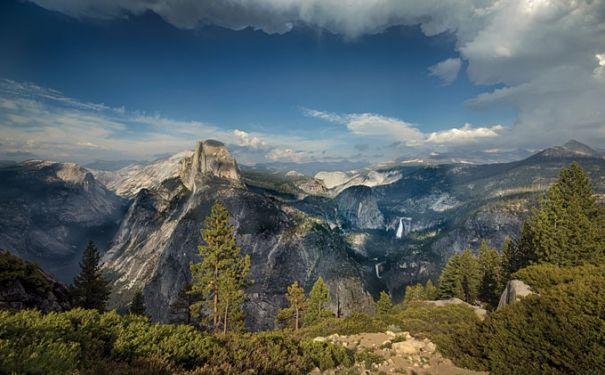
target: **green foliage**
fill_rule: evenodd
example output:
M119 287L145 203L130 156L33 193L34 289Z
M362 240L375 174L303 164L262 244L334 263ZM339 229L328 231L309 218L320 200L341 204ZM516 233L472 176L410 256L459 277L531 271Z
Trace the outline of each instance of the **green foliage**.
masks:
M298 330L301 326L302 314L303 309L305 308L306 302L304 291L299 285L296 280L293 284L288 287L286 297L290 305L288 308L282 309L278 312L277 320L279 324L283 324L288 322L292 322L294 330Z
M137 315L145 316L146 314L146 309L144 300L144 296L141 290L138 290L134 295L131 304L130 303L129 313Z
M0 373L54 374L81 373L93 373L89 369L95 369L96 374L157 374L180 373L187 370L197 373L280 373L303 374L315 367L326 369L338 366L352 366L353 356L342 346L296 339L279 333L270 333L212 336L204 334L190 326L180 325L150 324L146 318L134 315L119 316L114 312L102 314L94 310L76 309L65 313L52 313L44 315L36 311L24 310L14 313L0 311Z
M530 286L534 292L540 293L560 284L564 284L572 282L588 275L597 276L605 276L605 264L596 265L588 264L576 267L560 267L553 264L538 264L529 266L514 273L510 278L522 280Z
M25 261L4 251L0 251L0 286L4 286L16 281L20 282L26 290L31 290L41 295L46 293L52 288L52 284L43 276L38 266L34 264Z
M384 318L385 317L389 314L390 314L393 308L393 304L391 298L387 292L381 290L379 299L376 305L376 315L378 319Z
M319 336L324 336L336 333L343 335L351 335L366 332L378 332L385 331L387 326L384 322L373 319L367 315L357 312L355 312L348 316L343 318L338 318L334 317L326 318L314 325L306 326L299 330L294 336L304 338L313 338Z
M401 311L395 316L402 329L409 332L413 335L426 335L437 343L441 336L445 336L450 335L456 332L464 331L479 321L473 310L467 306L461 305L437 306L419 303L415 303Z
M101 271L100 258L100 254L92 241L89 241L80 264L81 272L75 277L71 291L72 299L75 306L87 309L96 309L100 311L105 311L107 302L109 298L110 292L109 281L105 279Z
M424 289L424 293L427 301L428 300L434 300L436 299L438 295L438 291L431 280L429 279L426 283Z
M404 304L408 304L417 301L427 300L427 297L424 286L421 284L417 284L413 285L408 285L405 290Z
M207 322L214 332L218 332L220 325L224 333L230 330L240 330L243 326L243 314L242 307L244 296L244 289L247 285L246 279L250 266L250 256L241 257L239 247L237 247L233 226L229 222L229 212L218 200L212 208L211 214L204 221L204 228L201 233L205 244L198 247L201 262L190 264L193 282L191 292L202 296L201 300L191 305L191 312L197 319L202 311L209 311Z
M528 296L519 301L493 313L483 322L465 332L461 332L452 338L453 350L447 353L458 365L468 366L477 369L489 369L492 374L599 374L605 372L605 270L603 266L586 265L574 268L561 268L551 265L542 264L528 267L519 271L513 276L525 280L541 294Z
M505 282L502 272L502 258L496 249L489 247L485 241L483 241L479 250L479 254L478 258L481 277L479 287L479 299L493 308L497 307Z
M355 354L356 362L360 363L364 363L364 367L368 370L372 369L372 365L377 364L384 362L384 357L375 353L373 351L367 348L362 351Z
M325 308L325 307L329 300L329 291L321 276L319 277L311 289L307 302L307 309L304 316L305 324L312 325L318 323L324 318L332 316L331 311Z
M468 249L459 254L455 254L449 259L440 276L439 285L439 297L445 299L455 297L459 298L467 302L472 304L476 302L478 296L481 279L481 270L478 259Z
M175 324L193 324L191 311L191 307L195 302L200 301L201 297L199 294L193 293L191 291L191 284L187 284L180 290L175 299L169 306L168 317L168 322ZM199 316L199 312L195 315Z
M557 182L551 186L537 208L534 209L524 226L512 252L511 272L533 263L550 263L563 266L574 266L586 262L599 262L603 260L605 249L605 229L603 229L604 218L603 209L597 206L590 179L578 164L574 163L567 168L561 169Z

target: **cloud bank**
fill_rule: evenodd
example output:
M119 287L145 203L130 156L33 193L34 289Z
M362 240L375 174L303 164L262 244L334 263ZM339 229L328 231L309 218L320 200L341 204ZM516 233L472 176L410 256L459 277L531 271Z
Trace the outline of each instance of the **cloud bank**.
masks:
M159 154L173 154L193 147L194 141L198 139L217 139L227 143L242 163L250 163L271 161L281 158L292 161L303 161L312 160L334 145L327 142L297 136L251 133L238 129L225 129L200 121L184 121L127 110L123 107L115 108L100 104L83 102L64 96L60 92L28 83L21 83L9 80L0 80L0 159L20 160L37 158L86 163L97 159L112 160L153 160ZM293 144L305 149L305 152L290 150Z
M487 138L497 138L507 129L501 125L475 128L467 122L462 128L452 128L436 132L424 133L413 124L398 119L370 113L352 114L342 115L310 109L303 109L303 113L307 116L339 124L345 125L351 134L364 137L375 137L392 143L394 140L397 144L413 148L420 148L433 147L433 145L450 146L459 146L473 144Z
M583 0L467 0L451 1L433 0L413 1L391 0L219 0L134 0L126 2L117 0L30 0L39 5L78 18L113 19L152 11L176 27L188 30L210 24L235 29L250 27L270 33L285 33L300 25L322 29L352 39L381 32L390 27L401 25L418 25L427 37L448 32L456 38L456 50L460 57L439 62L429 68L429 74L440 77L445 84L452 82L464 64L469 79L476 84L501 84L504 88L482 94L468 102L469 106L480 109L509 108L517 113L516 125L510 140L526 146L538 147L560 142L572 136L601 143L605 141L605 107L601 104L605 93L605 68L602 63L605 52L605 1Z

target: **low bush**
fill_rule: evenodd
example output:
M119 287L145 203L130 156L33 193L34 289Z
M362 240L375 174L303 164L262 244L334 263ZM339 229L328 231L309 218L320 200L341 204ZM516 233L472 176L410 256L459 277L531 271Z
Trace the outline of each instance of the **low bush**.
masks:
M43 314L36 311L26 310L15 312L0 311L0 373L57 374L76 373L93 374L135 374L202 373L206 374L283 373L294 374L307 372L316 367L324 369L353 365L353 357L344 347L332 344L300 340L277 332L220 336L212 336L204 334L189 326L148 323L146 318L132 315L120 316L114 312L102 314L93 310L74 309L68 312Z
M511 279L518 279L523 281L529 285L534 291L539 293L560 284L568 283L588 275L600 275L605 276L605 265L596 266L592 264L588 264L576 267L560 267L552 264L544 263L529 266L518 271L511 275Z
M375 351L368 349L363 350L363 351L356 353L355 358L358 363L364 363L365 369L370 370L374 364L379 364L384 362L384 357L373 352Z
M320 336L326 336L331 334L350 335L366 332L377 332L386 331L387 325L382 321L376 320L362 313L354 312L349 316L342 318L325 318L318 323L311 326L304 327L297 332L293 332L295 337L304 338L312 338Z
M483 370L489 369L492 374L605 374L605 275L599 272L587 273L587 269L596 270L591 266L582 266L574 268L561 268L545 265L529 267L518 272L516 276L525 276L534 287L540 291L540 295L532 295L493 313L483 322L465 332L460 332L452 337L449 355L456 364Z

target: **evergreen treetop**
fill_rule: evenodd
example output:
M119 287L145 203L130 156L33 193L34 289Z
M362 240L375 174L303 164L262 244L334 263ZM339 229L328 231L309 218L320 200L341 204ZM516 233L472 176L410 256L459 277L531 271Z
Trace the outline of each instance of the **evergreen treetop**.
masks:
M201 311L209 311L209 315L205 319L213 332L217 333L221 324L225 333L231 328L236 330L241 328L243 324L243 315L242 308L244 297L244 289L247 284L246 278L250 267L250 257L240 255L240 249L237 245L233 226L229 222L229 213L220 201L217 201L212 208L210 215L206 217L201 233L204 244L198 247L201 262L191 262L190 267L193 281L190 293L202 295L201 300L191 305L191 313L198 318Z
M391 312L393 308L393 304L391 298L387 292L385 291L381 291L379 297L379 299L376 306L376 314L378 318L381 318L386 316Z
M107 302L109 298L110 292L109 281L104 278L101 270L100 259L101 257L99 252L92 241L89 242L84 252L80 265L80 273L75 277L71 291L72 298L75 306L87 309L96 309L100 311L105 311Z
M146 308L144 298L144 296L141 290L137 290L134 295L132 301L130 305L129 312L131 314L145 316L146 314Z
M331 315L331 311L325 308L325 306L329 300L329 291L321 276L319 277L312 287L307 303L307 309L304 320L306 324L313 324L319 322L323 318Z

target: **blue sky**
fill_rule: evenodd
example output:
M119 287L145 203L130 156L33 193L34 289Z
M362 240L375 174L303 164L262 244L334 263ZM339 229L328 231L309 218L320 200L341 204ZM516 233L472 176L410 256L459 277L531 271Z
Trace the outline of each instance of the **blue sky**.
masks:
M573 137L601 145L605 138L602 111L594 96L605 93L599 55L605 51L603 19L595 18L584 30L552 29L561 4L554 10L542 1L512 1L513 6L490 9L483 3L461 5L462 11L489 16L465 18L466 14L430 7L418 9L387 0L387 12L373 0L357 10L358 2L344 1L345 10L312 0L280 3L276 0L234 1L234 7L225 10L221 2L158 1L155 8L142 1L123 3L111 0L94 0L89 2L40 0L32 2L4 1L0 6L0 100L0 158L38 157L85 162L97 159L146 159L192 147L195 139L217 138L228 144L242 162L364 160L370 163L424 154L433 151L484 152L495 154L517 148L541 148ZM518 12L528 19L522 31L503 22ZM579 2L579 13L595 14L594 4ZM534 35L526 42L517 42L518 35ZM573 43L574 39L584 41L584 50ZM569 110L558 115L562 104ZM545 39L551 48L543 48Z

